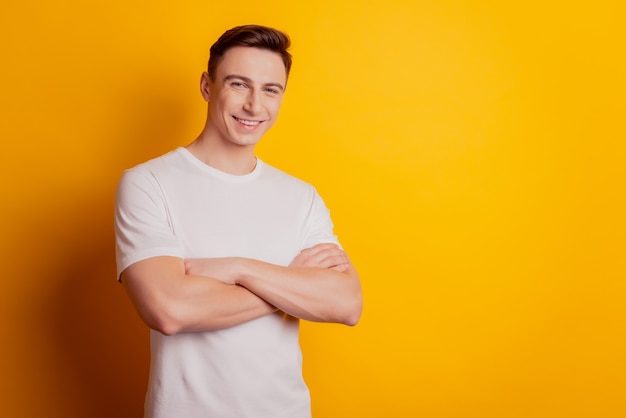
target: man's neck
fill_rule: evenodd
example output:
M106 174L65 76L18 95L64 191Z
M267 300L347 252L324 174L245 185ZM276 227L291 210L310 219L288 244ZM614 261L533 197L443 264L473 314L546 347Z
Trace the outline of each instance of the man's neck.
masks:
M254 152L254 145L244 146L224 142L212 139L203 132L196 140L186 147L197 159L214 168L227 173L235 175L243 175L248 174L253 171L256 166L257 161Z

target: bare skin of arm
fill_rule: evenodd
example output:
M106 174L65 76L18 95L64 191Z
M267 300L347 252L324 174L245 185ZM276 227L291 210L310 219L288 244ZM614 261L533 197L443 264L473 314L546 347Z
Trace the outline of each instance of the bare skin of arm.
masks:
M167 335L171 335L182 332L215 330L232 326L276 312L277 308L269 304L243 287L233 284L227 284L210 278L185 274L184 260L174 257L154 257L133 264L122 273L122 282L139 314L148 326Z
M244 278L243 271L260 270L253 276L281 275L273 279L289 289L276 292L275 300L287 297L289 293L307 292L307 286L316 289L311 295L322 295L308 304L297 300L291 304L285 300L286 313L312 320L352 324L359 320L361 299L358 279L344 252L329 243L302 251L288 267L281 267L255 260L239 258L201 259L184 260L174 257L155 257L135 263L122 272L122 282L144 322L150 327L167 335L183 332L215 330L240 324L278 311L279 309L251 291L231 280L233 275ZM351 314L323 314L328 310L329 298L322 294L325 289L332 293L332 278L356 282L358 312ZM286 286L282 282L294 279L303 283L299 286ZM300 299L305 300L307 295L299 295ZM319 281L316 286L312 281ZM316 307L316 303L323 306Z
M319 244L300 253L287 268L256 260L235 257L231 258L193 259L185 260L187 273L217 278L227 284L242 286L287 314L303 319L312 321L341 323L354 326L360 318L362 307L362 299L360 281L357 273L343 250L333 244Z

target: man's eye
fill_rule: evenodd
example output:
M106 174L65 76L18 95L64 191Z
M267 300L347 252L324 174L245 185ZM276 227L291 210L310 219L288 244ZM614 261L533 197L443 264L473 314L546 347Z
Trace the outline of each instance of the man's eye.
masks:
M232 86L236 88L244 88L245 86L245 84L240 82L232 82L231 85Z
M269 88L265 90L267 91L267 92L271 94L277 94L280 92L277 89Z

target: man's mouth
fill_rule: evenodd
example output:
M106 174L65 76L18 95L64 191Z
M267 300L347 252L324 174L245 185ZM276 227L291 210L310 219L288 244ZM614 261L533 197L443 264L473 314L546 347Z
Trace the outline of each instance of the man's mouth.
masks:
M253 127L259 125L262 121L249 120L243 119L238 118L233 116L234 119L238 122L246 126Z

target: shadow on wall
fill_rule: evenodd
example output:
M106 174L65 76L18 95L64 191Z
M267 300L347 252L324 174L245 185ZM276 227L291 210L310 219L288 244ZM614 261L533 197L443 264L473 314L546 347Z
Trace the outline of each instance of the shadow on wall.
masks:
M48 322L50 349L54 349L64 375L58 379L60 384L68 386L61 391L72 411L58 415L65 417L79 416L92 418L139 417L143 415L143 405L149 366L149 333L132 306L122 286L116 282L116 273L114 249L113 214L115 188L123 169L172 149L187 138L180 139L185 109L177 105L184 101L176 94L177 83L166 80L142 80L141 85L120 95L120 102L113 111L120 120L117 124L122 132L98 132L99 137L80 139L88 141L110 141L101 149L106 149L110 164L104 164L108 172L95 175L103 181L98 188L79 190L66 197L67 207L59 208L54 219L41 220L47 225L52 225L48 242L64 243L65 260L55 260L55 282L60 284L44 308L44 317Z
M56 358L64 372L64 376L59 376L59 383L68 387L61 393L73 398L70 408L77 416L100 418L142 416L144 394L149 362L148 330L141 322L128 299L122 286L115 281L115 270L111 213L112 199L93 201L73 208L66 213L65 220L68 235L65 239L67 253L72 255L53 274L59 275L57 294L52 293L46 310L50 337L50 349L56 349Z

